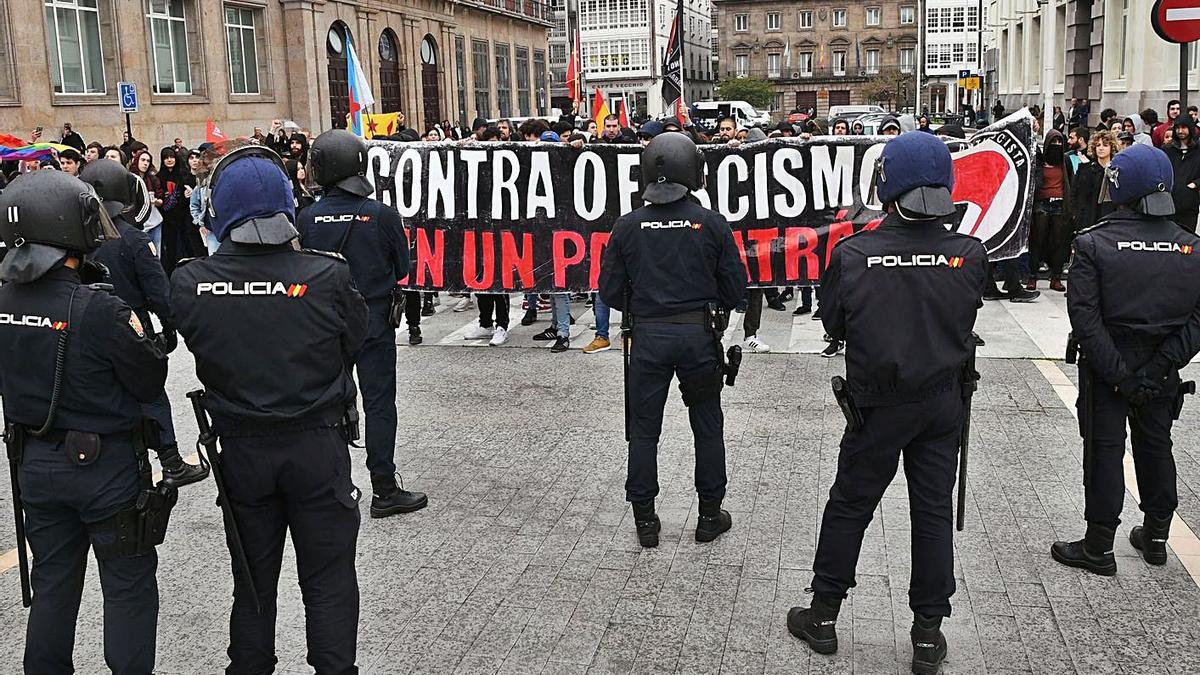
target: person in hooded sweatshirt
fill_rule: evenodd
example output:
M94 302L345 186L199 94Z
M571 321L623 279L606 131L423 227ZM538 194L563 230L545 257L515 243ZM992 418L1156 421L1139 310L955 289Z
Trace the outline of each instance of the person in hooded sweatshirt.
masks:
M1172 128L1172 141L1162 147L1172 166L1174 177L1174 185L1171 191L1175 206L1174 222L1190 232L1195 232L1200 206L1200 147L1197 143L1196 134L1196 126L1189 115L1180 115L1174 120Z
M1041 154L1040 175L1034 201L1033 220L1030 236L1030 277L1026 284L1026 290L1036 290L1038 269L1043 261L1048 265L1050 277L1050 290L1066 292L1061 277L1062 269L1070 255L1070 231L1064 207L1066 196L1066 175L1065 138L1058 130L1049 130Z
M1126 118L1123 122L1123 127L1125 131L1133 134L1135 143L1153 145L1152 139L1150 135L1147 131L1146 125L1140 114L1135 114Z

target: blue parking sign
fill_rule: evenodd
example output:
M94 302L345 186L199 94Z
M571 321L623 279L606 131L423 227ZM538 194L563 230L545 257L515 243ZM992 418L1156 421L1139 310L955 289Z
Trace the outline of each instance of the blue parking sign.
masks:
M118 85L121 113L134 113L138 112L138 104L135 84L131 82L119 82Z

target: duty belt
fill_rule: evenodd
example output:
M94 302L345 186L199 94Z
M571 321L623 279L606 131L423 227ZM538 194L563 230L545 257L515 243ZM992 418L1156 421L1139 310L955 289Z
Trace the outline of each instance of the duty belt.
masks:
M248 437L281 435L301 431L309 431L317 429L336 428L341 425L345 410L343 406L336 405L304 414L291 420L267 422L246 420L218 414L211 414L214 427L222 437Z
M655 323L685 325L706 325L707 321L707 314L702 310L695 310L687 312L664 316L648 317L644 317L640 320L644 323Z

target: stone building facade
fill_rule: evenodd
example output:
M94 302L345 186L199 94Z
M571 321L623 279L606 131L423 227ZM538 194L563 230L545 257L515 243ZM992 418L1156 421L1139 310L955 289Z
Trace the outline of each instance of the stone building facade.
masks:
M825 115L831 105L867 104L861 87L882 71L894 69L913 74L912 87L915 91L918 42L917 0L856 0L852 1L804 0L713 0L718 57L718 79L749 76L770 79L775 85L776 99L772 109L778 115L797 109L815 108L819 115Z
M0 131L26 137L37 125L46 127L46 138L54 139L63 122L70 122L85 139L118 140L125 125L118 103L118 81L135 83L140 105L132 120L134 135L153 146L180 136L193 145L203 140L208 118L229 135L249 135L255 126L267 127L272 119L289 119L315 133L343 123L348 109L346 44L351 43L369 78L377 103L370 112L404 111L410 126L423 128L436 121L548 113L549 101L547 37L550 15L542 0L362 0L355 2L301 0L0 0Z

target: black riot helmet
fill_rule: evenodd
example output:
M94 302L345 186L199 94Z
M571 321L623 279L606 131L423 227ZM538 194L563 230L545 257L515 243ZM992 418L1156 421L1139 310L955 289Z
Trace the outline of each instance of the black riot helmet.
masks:
M0 279L20 283L36 280L69 254L81 255L94 251L105 239L117 236L100 199L91 185L60 171L38 171L18 177L0 195L0 233L8 252L0 266Z
M110 159L101 158L86 164L80 172L79 178L93 187L97 195L104 203L108 214L113 217L120 216L128 223L140 228L149 217L151 204L147 188L141 178L130 173L119 163Z
M309 175L320 185L326 188L335 186L359 196L366 197L373 193L374 189L366 179L367 167L367 148L363 139L345 130L333 129L323 133L314 140L309 150Z
M681 133L664 133L656 136L647 144L641 155L641 183L643 187L643 200L653 204L667 204L684 198L690 192L704 188L704 161L702 153L689 136Z

